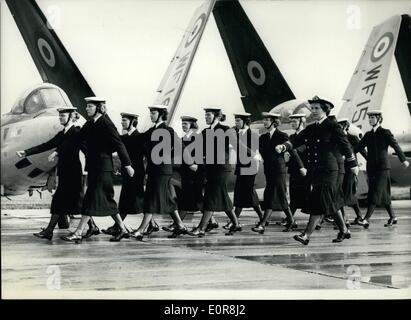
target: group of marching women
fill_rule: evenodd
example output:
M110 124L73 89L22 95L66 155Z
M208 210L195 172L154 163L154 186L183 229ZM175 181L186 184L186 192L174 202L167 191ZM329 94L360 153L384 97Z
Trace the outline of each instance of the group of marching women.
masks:
M62 237L63 240L78 243L101 232L92 218L98 216L112 216L114 224L102 232L111 235L110 241L119 241L124 238L142 239L146 235L160 230L154 218L157 213L171 215L173 223L162 228L173 238L186 234L200 238L219 225L213 216L213 212L225 212L229 220L225 227L228 236L243 230L239 218L243 208L253 208L259 219L252 231L263 234L273 211L284 211L284 231L296 230L297 225L293 216L298 209L310 215L308 223L303 233L294 236L295 240L307 245L314 230L320 229L323 220L333 221L340 232L332 242L340 242L351 237L343 206L351 206L357 215L354 223L368 228L371 216L376 206L384 206L390 217L385 226L396 224L397 220L391 206L390 187L390 166L387 150L390 145L406 168L409 164L390 131L381 127L382 115L380 111L368 111L369 121L372 128L361 140L348 133L349 120L329 117L333 104L316 96L309 103L314 123L306 125L306 114L294 114L289 117L295 133L290 136L279 130L280 114L265 112L261 114L266 132L260 135L250 128L250 113L235 113L235 130L223 125L224 117L220 108L204 108L207 127L199 132L196 117L181 116L183 135L180 139L167 123L167 107L160 105L149 106L150 116L153 126L141 134L137 129L138 115L123 112L121 123L124 134L120 136L106 112L105 100L97 97L86 98L88 120L82 128L76 126L76 108L59 108L59 120L64 129L49 141L40 145L17 153L21 158L55 148L49 159L57 158L58 187L52 198L50 224L34 236L51 240L54 229L61 215L81 213L82 217L75 231ZM357 176L359 171L355 154L360 151L367 160L367 171L369 182L368 207L366 215L362 217L356 197ZM112 155L116 151L122 164L122 186L118 207L115 201L112 176L114 169ZM263 163L266 182L261 209L254 185L259 163ZM237 156L234 173L236 177L233 203L228 195L227 184L231 169L230 154L233 148ZM144 214L141 223L136 230L128 230L124 223L127 214ZM84 197L81 183L82 171L79 155L80 150L85 154L88 182ZM199 224L189 231L184 223L186 215L194 212L202 212ZM177 197L173 181L173 173L180 172L181 187ZM170 136L169 145L157 152L164 131ZM181 149L181 165L175 166L176 149ZM290 204L287 199L287 165L290 178L289 186ZM225 133L222 143L217 142L217 132ZM291 155L287 164L284 156L287 151ZM199 141L202 148L192 147Z

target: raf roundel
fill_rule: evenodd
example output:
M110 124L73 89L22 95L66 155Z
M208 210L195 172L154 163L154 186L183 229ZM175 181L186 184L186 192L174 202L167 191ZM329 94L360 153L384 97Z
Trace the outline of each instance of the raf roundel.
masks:
M37 45L40 53L43 59L49 67L54 67L56 63L55 55L53 50L49 43L44 39L43 38L39 38L37 41Z
M247 71L250 78L255 84L260 86L264 84L266 79L266 75L264 70L260 63L254 60L251 60L247 65Z
M204 26L206 19L206 15L204 14L202 14L197 20L195 23L193 30L190 35L186 42L185 47L186 48L191 45L191 44L194 40L197 37Z
M394 38L392 33L390 32L386 32L388 33L383 34L377 42L372 51L371 56L371 62L375 62L381 59L388 51L392 45Z

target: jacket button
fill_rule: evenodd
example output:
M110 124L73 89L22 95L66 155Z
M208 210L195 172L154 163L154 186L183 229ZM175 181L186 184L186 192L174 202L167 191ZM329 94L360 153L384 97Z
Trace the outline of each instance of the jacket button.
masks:
M320 139L317 139L317 142L320 142Z

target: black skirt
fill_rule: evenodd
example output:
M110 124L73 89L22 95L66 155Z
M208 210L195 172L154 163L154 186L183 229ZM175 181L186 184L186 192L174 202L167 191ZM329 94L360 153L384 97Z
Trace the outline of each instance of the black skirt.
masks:
M343 187L344 173L339 173L337 178L335 192L335 203L337 210L345 206Z
M383 206L391 204L391 187L390 170L381 170L383 171L378 171L374 173L368 173L368 183L369 187L368 196L368 203L373 204L379 206Z
M56 190L52 198L50 212L52 214L58 215L79 214L81 213L81 204L84 196L82 182L82 172L80 167L76 172L72 171L59 172L58 181L58 185Z
M178 202L178 208L183 211L194 212L201 211L203 206L203 184L201 179L195 176L193 176L194 179L190 179L188 178L182 177L181 182L181 189L180 198Z
M266 186L264 192L263 208L265 209L280 210L284 210L288 208L287 194L286 181L286 173L266 174L265 173L266 181Z
M357 176L352 173L350 169L344 174L343 187L344 201L345 205L350 206L352 206L358 204L358 201L356 196L358 179L357 180Z
M227 190L227 180L229 172L221 171L213 176L209 175L207 176L207 180L205 186L203 207L203 211L215 211L220 212L232 210L233 206L231 199L229 197Z
M144 213L161 214L169 214L177 210L177 206L176 195L174 187L171 182L173 176L169 175L151 175L149 174L147 179L146 188L144 196Z
M114 199L114 190L113 185L112 172L102 172L98 171L94 172L90 171L88 173L88 186L84 198L82 208L82 215L89 216L110 216L114 215L118 213L117 203Z
M259 206L259 201L258 196L254 187L255 175L237 175L234 190L234 206L241 208L248 208L252 207L253 208Z
M290 174L289 192L290 194L290 207L294 209L301 208L305 206L307 200L307 196L309 193L309 185L306 177L299 174Z
M123 174L123 178L121 191L119 199L119 213L127 215L130 214L137 214L143 212L144 194L144 175L139 174L132 177L127 176Z
M311 215L334 215L338 210L336 206L335 199L335 189L337 182L339 171L318 170L314 170L316 171L309 173L310 192L305 206L302 211Z

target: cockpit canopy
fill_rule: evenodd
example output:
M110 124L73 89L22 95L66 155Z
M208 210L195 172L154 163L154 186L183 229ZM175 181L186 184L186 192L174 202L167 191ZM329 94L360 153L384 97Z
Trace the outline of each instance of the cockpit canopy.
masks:
M73 107L65 92L60 88L52 84L45 83L26 91L17 101L14 105L11 111L12 114L34 114L46 109L50 108L65 107Z

